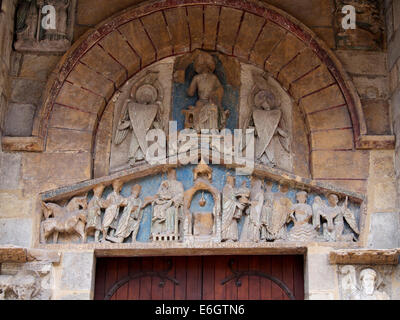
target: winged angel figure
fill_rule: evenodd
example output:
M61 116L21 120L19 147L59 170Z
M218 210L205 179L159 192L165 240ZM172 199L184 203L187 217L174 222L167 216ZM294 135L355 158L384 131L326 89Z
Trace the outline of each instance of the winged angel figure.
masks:
M119 146L126 138L132 129L132 132L128 156L129 164L133 165L137 162L145 159L148 147L146 139L146 135L150 129L163 129L161 117L163 96L162 90L158 80L158 74L155 72L150 72L136 83L132 87L130 98L126 100L122 108L120 117L114 137L114 143Z
M319 196L314 199L313 210L313 225L319 230L321 225L321 220L324 221L322 226L323 236L326 241L349 241L356 240L354 234L344 234L344 222L345 220L354 233L358 235L360 233L354 213L348 208L348 196L342 206L338 206L338 196L334 194L328 194L328 206L323 202Z

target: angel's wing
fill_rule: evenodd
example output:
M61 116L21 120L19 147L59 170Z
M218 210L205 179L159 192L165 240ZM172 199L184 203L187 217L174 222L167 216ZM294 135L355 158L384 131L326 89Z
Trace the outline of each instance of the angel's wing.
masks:
M321 221L320 216L321 218L321 212L323 212L324 206L324 205L321 198L318 195L316 198L315 196L314 202L312 206L313 212L313 227L319 229L320 227Z
M132 101L128 98L122 109L120 119L119 119L114 138L114 143L117 145L121 144L124 141L128 134L129 130L130 127L125 125L124 127L123 122L125 121L129 121L129 117L128 108L127 109L128 103Z
M357 225L357 222L353 213L350 209L346 208L344 208L344 218L354 232L358 235L360 234L360 232Z
M357 291L356 272L354 266L348 265L346 265L342 267L340 271L343 276L341 282L342 291L343 297L346 300L350 300L354 297L353 296Z

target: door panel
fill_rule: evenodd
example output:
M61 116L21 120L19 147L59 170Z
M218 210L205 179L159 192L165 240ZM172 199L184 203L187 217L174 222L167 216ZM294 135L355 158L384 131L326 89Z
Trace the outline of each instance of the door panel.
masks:
M96 300L108 299L115 300L245 300L289 300L291 295L300 300L304 299L303 256L193 256L191 257L155 257L133 258L114 258L98 259L97 263L95 297Z

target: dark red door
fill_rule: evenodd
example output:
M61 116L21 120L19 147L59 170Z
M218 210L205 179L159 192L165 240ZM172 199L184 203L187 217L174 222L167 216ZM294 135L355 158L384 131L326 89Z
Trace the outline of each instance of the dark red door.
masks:
M96 300L110 299L115 300L221 300L273 300L304 299L303 256L193 256L191 257L157 257L135 258L98 258L97 265L95 295Z

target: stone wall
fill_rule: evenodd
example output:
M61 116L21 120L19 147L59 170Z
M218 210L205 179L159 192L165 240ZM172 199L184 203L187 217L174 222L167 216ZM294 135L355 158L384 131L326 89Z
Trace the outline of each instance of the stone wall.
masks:
M0 12L0 136L3 135L4 125L4 121L7 111L7 107L10 97L10 88L9 81L8 77L10 72L12 47L13 36L14 22L15 0L4 0L1 5Z

